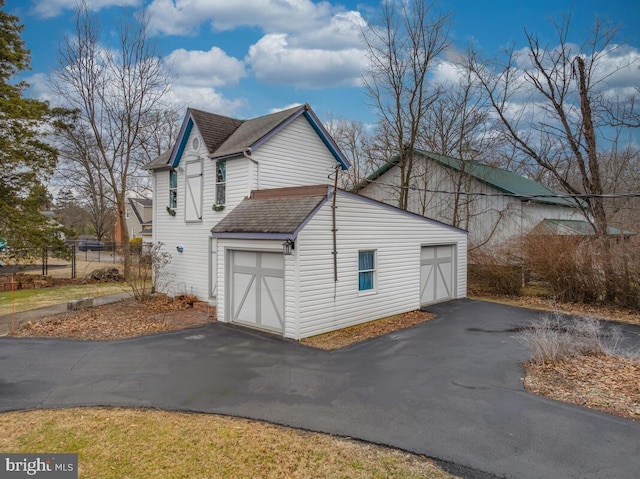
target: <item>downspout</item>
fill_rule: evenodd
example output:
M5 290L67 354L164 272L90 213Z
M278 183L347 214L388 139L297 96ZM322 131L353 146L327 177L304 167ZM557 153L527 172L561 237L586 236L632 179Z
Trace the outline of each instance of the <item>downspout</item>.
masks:
M243 151L243 156L247 158L256 164L256 189L259 190L260 188L260 163L251 156L251 149L250 147ZM250 186L249 190L251 191L253 189L250 184Z
M334 283L338 282L337 244L337 236L336 213L337 208L336 203L337 194L338 178L338 171L339 165L337 165L335 171L335 175L333 195L332 204L332 223L333 251L334 275ZM335 287L334 289L334 300L335 298Z

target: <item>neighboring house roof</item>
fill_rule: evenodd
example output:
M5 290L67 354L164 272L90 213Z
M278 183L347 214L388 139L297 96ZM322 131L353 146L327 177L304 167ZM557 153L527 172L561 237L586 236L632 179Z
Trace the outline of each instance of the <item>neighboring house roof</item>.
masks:
M239 120L190 108L189 107L176 142L172 149L146 165L146 169L154 170L177 167L191 132L195 125L208 149L209 157L216 160L231 158L250 153L272 137L282 129L300 116L304 116L343 169L348 169L350 164L335 142L325 129L309 105L307 104L248 120Z
M142 213L139 209L143 207L151 207L153 203L151 199L143 198L128 198L129 203L138 221L141 225L145 223L144 219L144 215Z
M168 161L171 155L171 149L169 149L143 167L145 169L151 170L163 168L167 167Z
M455 171L467 173L478 180L500 191L513 196L523 201L527 201L564 206L576 207L576 203L569 199L554 197L558 192L542 184L507 170L483 164L473 160L464 160L434 153L418 150L414 150L417 155L434 161ZM399 163L399 159L395 158L390 162L384 165L366 179L354 187L353 191L357 192L368 184L377 180Z
M583 220L578 220L556 219L546 218L539 223L531 232L535 234L560 235L583 236L594 236L595 232L591 224ZM608 234L614 236L632 236L637 233L613 227L608 227Z
M250 197L246 198L215 226L211 230L212 236L220 238L271 239L294 239L305 225L322 206L333 194L333 187L326 185L317 185L313 186L293 187L252 191ZM337 193L357 200L391 210L399 214L409 216L419 220L436 224L445 228L466 233L465 231L438 221L424 217L363 196L338 189Z

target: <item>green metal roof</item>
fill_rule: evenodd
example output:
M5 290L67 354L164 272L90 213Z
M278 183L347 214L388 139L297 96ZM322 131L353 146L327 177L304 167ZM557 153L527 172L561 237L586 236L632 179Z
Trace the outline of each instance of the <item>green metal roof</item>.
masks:
M437 162L443 166L451 169L469 174L478 180L506 194L518 197L523 201L528 201L563 206L576 207L576 203L570 199L554 197L558 192L542 184L512 172L480 163L472 160L465 160L420 150L414 150L415 154ZM398 158L394 158L394 160L384 165L366 179L354 187L354 192L360 190L369 183L378 179L398 163Z

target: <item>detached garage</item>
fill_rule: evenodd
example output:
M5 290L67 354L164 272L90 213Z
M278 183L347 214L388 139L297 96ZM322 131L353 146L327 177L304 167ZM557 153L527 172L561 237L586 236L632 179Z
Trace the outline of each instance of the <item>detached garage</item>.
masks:
M466 232L355 194L323 185L254 191L210 231L217 247L216 271L218 288L217 303L218 320L256 328L298 339L417 309L427 304L466 297Z

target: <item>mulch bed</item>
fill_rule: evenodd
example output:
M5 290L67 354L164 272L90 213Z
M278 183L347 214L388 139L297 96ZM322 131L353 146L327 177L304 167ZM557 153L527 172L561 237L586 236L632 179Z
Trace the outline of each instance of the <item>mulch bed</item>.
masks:
M301 343L317 348L325 350L335 350L359 342L413 326L420 323L434 319L435 315L430 313L419 311L413 311L397 315L331 332L309 338L302 339Z
M526 375L524 383L526 389L530 392L559 400L602 411L636 421L640 421L640 361L621 357L600 355L571 357L556 363L547 362L539 364L531 362L525 363Z
M38 322L27 324L13 333L13 337L38 337L67 338L85 340L116 340L200 326L215 320L215 311L193 309L193 299L172 299L161 296L141 302L130 299L86 309L53 315Z

